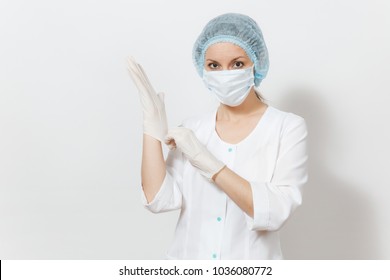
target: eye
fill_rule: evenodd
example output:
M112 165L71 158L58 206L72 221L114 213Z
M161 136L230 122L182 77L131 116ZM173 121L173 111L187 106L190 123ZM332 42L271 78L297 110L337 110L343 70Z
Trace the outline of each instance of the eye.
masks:
M244 63L240 61L235 61L233 65L233 68L236 69L242 68L244 65Z
M211 69L215 69L214 70L218 68L218 64L216 63L211 63L209 65L208 63L208 67Z

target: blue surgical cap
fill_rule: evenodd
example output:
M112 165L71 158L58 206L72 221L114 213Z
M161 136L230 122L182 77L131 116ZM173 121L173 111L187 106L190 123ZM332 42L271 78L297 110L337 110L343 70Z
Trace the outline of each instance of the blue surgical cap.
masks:
M254 64L255 74L255 86L258 87L262 79L264 79L268 71L269 65L268 53L261 30L255 21L248 16L242 14L232 13L227 13L214 18L206 25L197 39L194 45L193 52L193 61L198 73L202 77L203 73L205 54L209 46L210 46L216 43L227 42L235 44L244 49L248 56Z

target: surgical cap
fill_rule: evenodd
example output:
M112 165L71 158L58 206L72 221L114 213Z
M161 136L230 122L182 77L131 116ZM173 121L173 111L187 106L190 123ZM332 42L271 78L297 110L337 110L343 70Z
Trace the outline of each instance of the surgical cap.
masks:
M227 13L217 17L208 22L195 42L193 50L193 61L198 73L202 77L203 73L205 54L208 48L215 43L228 42L237 45L243 49L254 64L255 74L255 86L258 87L262 79L264 79L268 71L269 65L268 52L260 28L254 20L248 16L242 14L232 13Z

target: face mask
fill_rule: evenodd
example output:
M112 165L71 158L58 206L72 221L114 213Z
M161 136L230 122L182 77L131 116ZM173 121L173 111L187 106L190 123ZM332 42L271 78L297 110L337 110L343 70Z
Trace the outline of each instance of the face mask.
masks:
M237 106L241 104L249 94L251 88L254 84L254 70L253 66L248 68L235 70L209 71L203 70L203 80L207 88L214 93L219 101L224 104L230 106Z

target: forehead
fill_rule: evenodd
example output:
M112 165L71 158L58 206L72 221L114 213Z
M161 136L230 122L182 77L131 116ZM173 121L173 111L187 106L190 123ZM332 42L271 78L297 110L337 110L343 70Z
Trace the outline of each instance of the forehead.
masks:
M245 57L249 59L244 49L232 43L225 42L221 42L212 45L207 49L205 55L205 59L210 59L218 61L222 60L226 60L240 56L241 56Z

